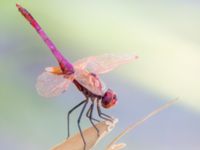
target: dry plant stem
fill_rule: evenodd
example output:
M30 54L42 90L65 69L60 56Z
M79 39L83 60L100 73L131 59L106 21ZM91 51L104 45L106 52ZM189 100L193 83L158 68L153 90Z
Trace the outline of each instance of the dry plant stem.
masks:
M150 113L142 119L133 124L129 126L118 135L107 147L106 150L116 150L120 148L115 148L118 147L121 145L122 147L120 149L124 147L126 147L122 145L124 145L124 143L118 144L114 144L119 141L119 139L125 135L127 133L139 126L144 123L144 122L157 114L170 106L175 103L178 99L178 98L175 99L170 101L158 108Z
M101 122L97 124L96 125L99 131L99 135L101 136L97 136L97 132L94 127L91 127L84 130L83 133L84 136L87 144L86 146L86 150L90 150L91 149L95 146L97 142L107 134L114 128L117 121L117 119L116 118L114 122L113 120L113 123L106 121ZM83 150L84 146L80 133L79 133L71 137L60 144L59 144L50 150Z

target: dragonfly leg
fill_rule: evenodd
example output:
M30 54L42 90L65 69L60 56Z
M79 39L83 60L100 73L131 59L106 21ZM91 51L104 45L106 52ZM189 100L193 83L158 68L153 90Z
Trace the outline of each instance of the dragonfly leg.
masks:
M99 138L99 130L96 126L93 121L94 119L92 117L94 105L94 103L93 101L90 107L89 119L91 123L95 129L97 133L97 134ZM95 118L95 120L96 120L96 119Z
M91 106L90 104L90 107L87 112L86 115L90 120L90 115L92 107L91 109L92 104ZM92 117L91 116L91 120L98 122L99 122L101 121L96 119Z
M68 112L67 117L67 124L68 134L67 138L69 138L70 134L70 115L72 112L83 104L87 102L87 99L80 102L80 103L75 106Z
M77 122L80 133L84 144L84 150L86 150L86 142L84 137L82 131L80 124L80 123L82 116L87 104L88 104L88 100L87 99L84 105L78 118L78 121Z
M97 105L97 109L99 117L105 120L109 120L107 121L113 122L113 118L112 117L101 112L101 109L98 102Z

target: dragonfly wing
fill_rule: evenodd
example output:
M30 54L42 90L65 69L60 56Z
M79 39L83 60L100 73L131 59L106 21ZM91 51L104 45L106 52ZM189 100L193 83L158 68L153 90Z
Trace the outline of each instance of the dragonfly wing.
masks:
M109 54L105 54L101 56L89 56L91 57L81 59L74 63L75 68L87 69L87 70L96 74L101 74L106 73L114 69L120 65L123 64L136 60L139 57L136 55L121 55Z
M89 57L83 58L77 61L73 64L76 70L77 69L82 70L86 68L90 62L94 61L96 58L95 56L91 56Z
M52 97L57 96L59 95L67 89L69 85L73 80L72 79L68 79L63 76L65 75L61 75L53 74L54 73L44 71L41 75L38 76L36 84L36 88L38 92L41 96L48 97Z
M85 70L77 70L75 71L76 79L79 83L80 84L86 88L87 89L94 94L102 96L100 95L103 95L105 88L105 86L98 77L97 75L92 74L89 72Z

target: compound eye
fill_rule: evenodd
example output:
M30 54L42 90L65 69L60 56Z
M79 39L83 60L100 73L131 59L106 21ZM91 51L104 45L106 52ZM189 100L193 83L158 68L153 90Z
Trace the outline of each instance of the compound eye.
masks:
M106 108L110 108L114 106L116 104L117 100L116 94L110 93L105 93L104 97L102 98L102 102L101 102L103 107Z

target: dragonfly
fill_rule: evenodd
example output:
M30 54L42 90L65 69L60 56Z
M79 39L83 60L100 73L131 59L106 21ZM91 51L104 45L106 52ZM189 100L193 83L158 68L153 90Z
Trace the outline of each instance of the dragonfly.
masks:
M77 124L79 129L80 134L82 138L84 146L84 150L86 149L86 142L81 129L80 122L83 114L89 102L90 102L89 110L88 108L86 115L89 120L93 126L96 130L99 136L99 131L94 122L95 121L99 122L99 120L93 117L93 109L97 107L97 112L99 117L104 120L112 121L113 118L106 114L101 111L101 107L108 109L116 105L118 100L115 92L109 88L107 88L103 82L99 77L99 75L104 74L111 71L121 65L138 59L138 55L126 55L106 54L99 56L91 56L84 58L72 63L66 58L63 55L56 47L55 45L47 35L44 31L39 24L27 10L18 4L15 4L19 11L32 26L36 31L48 47L58 62L58 66L46 67L44 70L38 77L36 83L36 87L37 91L41 96L48 97L54 97L59 95L66 91L72 82L83 95L84 95L85 99L79 103L70 110L67 115L67 123L68 139L70 136L70 115L73 111L81 106L82 108L78 118Z

